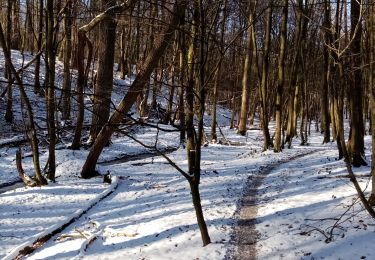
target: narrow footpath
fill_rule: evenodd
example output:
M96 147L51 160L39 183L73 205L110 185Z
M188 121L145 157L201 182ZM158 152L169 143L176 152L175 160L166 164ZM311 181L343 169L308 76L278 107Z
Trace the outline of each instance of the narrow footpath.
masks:
M311 151L297 155L286 160L278 161L259 168L259 171L249 176L244 192L239 204L240 207L237 213L238 222L234 229L232 241L235 245L235 250L232 256L228 256L231 259L252 260L257 258L257 242L260 236L259 232L255 227L257 220L258 206L259 202L258 195L258 189L261 185L266 177L274 170L286 163L289 163L293 161L318 152L322 150Z

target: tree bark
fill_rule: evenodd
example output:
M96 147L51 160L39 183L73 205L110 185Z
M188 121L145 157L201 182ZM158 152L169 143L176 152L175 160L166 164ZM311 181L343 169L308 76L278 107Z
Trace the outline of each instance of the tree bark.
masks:
M288 143L288 147L291 147L292 140L296 133L297 106L298 98L299 87L297 83L299 83L299 67L301 63L301 43L306 34L305 29L303 29L307 27L303 4L303 0L298 0L296 8L297 18L296 27L294 37L294 44L295 48L294 53L292 59L292 66L290 74L289 87L289 97L288 116L287 131L285 139L285 143Z
M375 59L375 7L373 4L369 9L369 13L368 22L369 26L368 30L369 36L369 58L370 62L369 79L369 89L371 117L371 121L372 143L372 153L371 158L372 160L371 165L372 185L371 190L371 194L369 200L370 205L375 206L375 66L373 62Z
M351 117L350 132L348 144L348 152L351 162L354 167L358 167L364 165L368 165L364 159L364 134L363 111L363 89L362 80L361 57L361 45L362 23L360 19L360 14L362 6L362 1L351 1L351 36L352 40L351 47L352 67L353 65L352 74L352 80L350 83L350 93L349 97Z
M160 34L155 42L154 48L148 55L145 60L141 69L127 93L118 106L104 127L103 127L95 141L89 153L81 172L81 176L84 178L89 178L96 175L95 169L97 161L103 149L108 142L111 136L126 114L131 108L142 91L143 87L147 84L152 72L157 65L159 60L173 37L173 34L177 27L180 21L180 16L184 11L188 1L178 1L175 5L172 17L165 30Z
M110 113L111 97L113 86L113 72L116 36L116 31L117 23L109 16L108 19L104 19L99 26L99 47L98 54L99 58L98 63L98 67L96 83L94 87L93 108L92 120L90 132L90 139L91 141L95 140L99 132L108 120ZM115 1L111 0L101 0L101 8L104 9L110 8L115 5Z
M221 74L222 66L222 58L220 57L219 63L216 72L214 84L213 95L213 102L212 117L211 130L212 142L217 142L217 135L216 131L217 121L217 110L218 94L219 82ZM223 55L224 47L224 40L227 11L227 0L224 0L223 7L221 27L220 38L220 48L219 46L220 51L220 55Z
M49 180L55 180L55 172L56 168L55 157L56 132L55 123L55 74L56 54L57 48L56 43L56 39L54 19L54 0L47 0L47 7L46 48L46 85L47 91L46 95L47 105L47 116L48 134L49 146L48 169L47 171Z
M66 0L64 23L65 36L64 47L64 77L62 91L62 120L70 120L70 112L71 84L71 80L70 65L72 53L72 39L73 11L72 0Z
M5 59L9 65L11 71L15 78L17 83L20 90L22 100L26 107L29 124L27 129L29 133L30 142L33 153L33 161L36 174L36 180L39 185L47 185L47 181L43 176L40 169L39 156L39 151L37 135L34 120L33 111L29 100L25 90L21 79L15 69L13 65L11 60L10 51L7 47L3 29L1 22L0 23L0 44L3 49Z
M263 58L262 65L262 72L260 88L261 104L261 117L264 142L263 145L263 150L267 150L272 145L269 132L268 123L269 118L268 117L268 96L267 94L268 82L269 60L270 42L272 22L272 18L273 0L270 0L269 5L266 11L265 24L265 28L263 53L262 60Z
M198 27L200 22L199 5L199 0L194 0L194 11L192 24L191 29L191 40L188 51L187 63L188 67L187 78L188 76L188 84L185 91L186 97L186 117L185 121L186 125L186 146L188 161L189 173L192 174L194 173L195 159L196 135L194 124L194 96L195 74L194 76L196 50L198 41Z
M44 21L43 23L44 7L44 0L39 0L38 14L39 16L38 25L37 44L37 50L39 53L42 49L43 33L43 29ZM35 66L35 73L34 71L35 76L34 89L34 93L42 94L41 93L40 74L40 68L41 60L40 55L38 55Z
M321 93L320 101L321 107L321 130L324 134L323 143L330 143L330 127L329 106L329 102L328 98L329 94L328 92L329 86L329 81L330 63L329 59L330 51L325 45L323 48L324 64L323 73ZM331 29L331 12L330 3L326 0L324 3L324 7L325 9L323 27L324 39L327 45L331 45L331 32L328 30Z
M274 145L274 152L281 152L281 141L282 119L282 101L283 89L285 78L285 70L284 72L285 62L286 43L287 37L287 30L288 8L288 0L284 0L282 12L282 16L280 36L280 51L278 65L278 80L276 93L276 125Z
M239 123L237 132L241 135L245 135L247 130L248 108L249 110L250 84L251 71L253 52L253 38L252 34L254 30L254 13L256 5L256 0L250 0L248 4L248 34L247 43L246 56L245 56L243 73L242 82L242 94L240 114Z

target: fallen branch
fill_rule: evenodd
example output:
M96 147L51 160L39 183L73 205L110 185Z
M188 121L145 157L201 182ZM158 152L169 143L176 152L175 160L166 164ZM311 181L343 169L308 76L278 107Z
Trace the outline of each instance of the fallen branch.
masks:
M79 254L75 257L72 259L82 259L89 246L103 233L103 229L101 229L101 227L100 223L96 222L92 222L92 223L97 231L93 233L91 233L87 235L82 231L81 232L78 228L74 229L79 233L86 239L82 245L81 246Z
M94 203L90 205L84 210L80 209L78 210L70 216L66 217L63 224L57 223L51 226L42 232L33 236L18 246L12 249L12 251L7 254L2 260L20 259L25 256L32 253L37 249L44 245L47 241L55 235L63 231L68 226L73 223L81 217L101 201L107 197L115 191L118 185L118 181L117 177L113 177L111 186L100 194Z

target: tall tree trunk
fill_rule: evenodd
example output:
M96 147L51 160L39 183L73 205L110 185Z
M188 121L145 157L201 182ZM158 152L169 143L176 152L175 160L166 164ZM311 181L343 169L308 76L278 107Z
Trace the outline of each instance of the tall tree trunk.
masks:
M288 0L284 0L282 12L282 16L280 36L280 51L278 65L278 81L277 85L276 108L276 125L274 145L274 152L281 152L281 141L282 119L282 103L283 105L282 99L283 89L285 78L285 70L284 72L285 62L286 43L287 37L287 29L288 7Z
M148 82L152 72L157 65L159 60L164 53L173 36L173 32L177 29L180 19L181 13L183 13L186 7L187 1L178 1L175 5L172 17L165 30L160 34L155 42L153 50L148 55L145 60L141 69L124 98L122 100L104 127L103 127L95 141L89 153L81 172L81 176L84 178L90 178L96 175L95 169L97 161L103 149L108 142L116 127L122 120L124 116L131 108L136 101L137 97L142 93L142 89Z
M7 86L7 104L6 108L5 117L6 122L10 123L13 122L13 90L11 82L11 74L10 65L6 60L5 65L5 77L8 81L9 82ZM7 54L11 56L11 46L12 24L12 13L13 5L12 0L8 0L7 3L6 27L6 39L7 50L10 52Z
M37 44L37 50L39 53L42 49L43 33L43 29L44 21L43 23L44 7L44 0L39 0L38 13L39 18L38 21L38 25ZM38 55L35 66L35 73L34 71L35 76L34 89L34 93L41 93L40 74L40 70L41 60L40 55Z
M197 93L199 100L198 125L198 130L195 151L195 161L193 176L194 176L190 183L192 183L191 188L192 198L196 214L198 226L199 226L202 240L203 242L203 247L211 243L211 240L208 231L207 226L204 219L202 208L200 201L199 187L201 175L201 151L204 126L205 98L206 93L205 84L205 75L206 49L207 48L206 44L205 17L202 0L197 0L198 4L199 17L199 21L197 24L199 27L200 50L199 65L199 74L197 82Z
M266 11L265 20L265 30L263 47L262 66L262 72L260 89L261 105L261 116L263 135L264 141L263 146L263 150L267 150L272 145L269 132L268 123L269 118L268 117L268 94L267 96L268 82L269 60L270 42L272 22L273 0L270 0L269 5Z
M372 62L375 61L375 6L371 5L369 9L369 13L368 22L369 26L368 30L369 36L369 59L370 61L369 80L370 101L371 117L372 144L371 169L372 181L371 194L369 199L369 203L373 206L375 205L375 64Z
M163 120L165 124L173 123L172 116L171 118L173 108L174 100L176 85L176 72L178 69L176 71L177 64L177 60L179 53L178 33L175 33L175 37L173 46L173 55L171 67L170 71L171 77L171 83L168 98L168 102L166 112L164 116Z
M217 105L218 97L219 77L221 76L222 64L222 57L220 57L219 63L216 72L214 84L213 95L213 101L212 120L211 131L212 141L216 143L217 139L216 127L217 123ZM222 19L221 25L220 40L220 48L219 46L220 51L220 55L223 55L224 47L224 42L225 28L227 12L227 0L224 0L223 6Z
M98 53L99 57L98 64L98 69L96 83L94 87L92 124L90 131L90 140L94 141L102 128L108 120L110 113L111 97L113 86L113 72L116 36L116 29L117 23L110 16L110 18L103 20L99 26L99 49ZM103 11L115 5L115 1L111 0L101 0L101 7Z
M323 143L330 143L330 127L329 106L329 98L328 100L329 95L328 91L329 87L329 82L330 74L329 76L330 68L330 62L329 58L330 52L328 48L325 45L323 48L324 64L322 80L323 82L320 94L321 94L320 100L321 108L321 131L324 135ZM326 0L324 3L325 10L324 17L323 28L324 32L324 37L326 44L331 45L331 32L329 31L331 28L331 12L330 3Z
M54 25L54 0L47 0L47 10L46 51L46 81L46 85L47 91L46 95L47 105L47 114L48 134L49 146L48 169L47 171L49 180L54 180L55 178L56 163L55 162L55 154L56 134L54 113L55 111L55 72L56 50L57 52L55 36L56 37Z
M62 120L70 120L70 108L71 86L71 82L70 65L72 53L72 29L73 21L72 0L66 0L64 23L65 36L64 47L64 77L62 91Z
M0 21L0 44L3 49L5 59L9 65L11 71L19 88L22 100L26 108L28 120L28 125L27 129L29 134L30 142L33 153L33 161L36 174L36 182L40 185L46 185L47 181L42 174L40 169L39 156L38 139L34 121L34 117L32 107L25 90L21 79L15 69L12 63L10 52L7 46L2 25Z
M12 0L13 4L12 13L12 31L11 44L11 48L16 50L20 50L20 46L22 42L22 39L20 29L20 0Z
M364 134L363 111L363 89L362 80L361 57L361 46L362 24L360 17L361 8L363 8L362 4L362 0L351 2L351 36L352 40L351 47L352 67L353 65L352 76L352 80L350 83L350 91L349 100L350 104L351 120L349 140L348 151L352 165L356 167L367 165L366 161L364 159Z
M186 72L185 68L187 67L186 64L187 53L186 48L186 44L184 30L181 30L178 32L179 36L179 43L180 41L179 48L179 83L180 87L179 94L179 107L178 105L179 112L178 110L180 125L179 124L180 130L180 144L185 145L186 139L186 134L185 111L185 104L184 99L185 91ZM184 29L184 21L185 17L186 16L182 15L180 23L180 27Z
M296 133L296 127L297 111L296 111L298 99L299 86L297 85L299 78L299 67L301 63L301 50L300 52L302 39L306 33L303 29L307 27L306 22L303 4L303 0L298 0L296 8L297 18L296 27L294 37L294 44L295 48L294 53L292 59L292 66L290 74L289 87L289 97L288 116L287 131L285 139L285 143L288 143L288 147L291 147L292 140Z
M254 15L256 4L256 0L250 0L248 4L248 32L247 43L246 56L245 56L243 73L242 82L242 94L240 114L238 129L238 133L245 136L247 129L247 124L249 104L249 98L251 70L253 53L253 47L254 49L252 38L254 37L252 36L254 25Z
M195 159L196 135L194 125L194 96L195 74L194 76L195 65L194 67L196 52L198 35L198 28L200 20L198 0L194 0L194 11L192 24L191 29L191 40L188 51L187 63L188 67L187 78L188 76L188 84L186 90L186 121L185 119L186 127L186 146L188 161L189 173L192 174L194 173Z
M26 5L26 26L24 36L24 45L26 49L32 53L34 52L34 47L35 49L34 42L34 27L33 29L34 24L33 20L34 2L33 0L27 0Z
M131 25L129 25L128 32L125 27L122 28L121 35L121 43L120 66L120 74L121 79L125 79L126 75L130 75L129 74L128 67L129 69L128 60L128 48L129 44L126 40L126 38L127 38L129 42L132 29L131 31Z

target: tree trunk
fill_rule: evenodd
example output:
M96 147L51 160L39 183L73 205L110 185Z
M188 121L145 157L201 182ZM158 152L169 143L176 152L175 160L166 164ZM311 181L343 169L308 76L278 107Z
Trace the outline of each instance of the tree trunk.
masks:
M6 122L11 123L13 122L13 90L11 82L11 74L10 65L6 60L5 65L5 77L8 81L9 82L7 86L7 104L6 108L5 117ZM12 0L8 0L7 3L6 27L6 40L7 50L9 51L8 55L11 56L11 45L12 25L12 21L11 17L13 6Z
M350 134L348 144L348 151L352 165L356 167L367 165L366 161L364 159L364 134L363 111L363 91L362 78L361 59L361 45L362 23L360 19L361 5L362 1L351 1L351 39L352 37L351 49L352 65L354 69L352 71L352 80L350 83L350 93L349 97L351 117Z
M369 36L369 57L370 63L369 78L369 90L370 102L371 118L372 144L371 169L372 181L371 194L369 200L370 205L375 206L375 66L373 62L375 59L375 7L373 4L369 9L369 13L368 22L369 26L368 30Z
M245 56L243 73L242 82L242 94L240 114L239 123L237 132L241 135L245 135L247 130L247 124L249 104L249 98L251 70L253 53L253 36L252 36L254 25L255 20L254 19L254 13L256 5L256 0L250 0L248 4L248 34L247 43L246 56Z
M179 107L178 105L179 112L178 110L180 125L179 124L180 129L180 144L185 145L186 139L186 135L185 112L185 105L184 98L185 92L186 70L185 72L186 64L186 46L185 35L183 30L181 30L177 33L179 33L179 42L180 40L179 49L179 83L180 87L179 96ZM184 26L184 21L185 17L186 16L182 15L180 23L180 27L183 28Z
M99 58L98 63L98 67L96 83L94 87L93 106L93 112L90 133L90 140L94 141L101 129L107 121L110 115L111 97L113 86L113 72L116 36L116 29L117 23L110 16L110 18L103 20L99 26L99 47L98 54ZM101 0L101 5L102 9L106 9L115 5L115 1L111 0Z
M195 78L194 73L195 65L195 59L197 44L198 36L197 38L198 31L198 27L200 22L199 7L198 0L194 0L194 11L192 24L191 29L191 40L188 51L188 55L187 60L188 64L188 84L186 90L186 121L185 119L186 127L186 134L187 139L186 146L188 161L189 173L194 174L195 158L196 136L193 119L194 119L194 92Z
M57 35L56 37L54 26L54 0L47 0L47 10L46 51L46 85L47 91L46 95L47 105L47 116L48 134L49 146L48 169L47 171L49 180L54 180L55 178L56 163L55 162L55 154L56 134L54 112L55 114L55 66L56 54L57 48L55 44Z
M272 18L273 0L271 0L268 7L266 11L265 24L265 29L263 53L262 70L261 83L260 87L261 105L261 117L263 134L264 142L263 146L263 150L267 150L272 145L269 132L268 123L269 118L268 117L268 96L267 94L268 82L269 60L270 42L272 22Z
M302 0L298 0L296 8L297 17L296 28L294 36L294 44L295 48L292 60L292 66L290 74L289 89L289 97L288 116L287 131L285 139L285 143L288 143L288 147L291 147L292 140L296 133L296 123L297 115L296 106L298 98L298 92L299 92L297 83L299 83L299 67L301 63L301 43L306 34L305 29L307 26L304 11L303 2Z
M329 87L329 77L330 67L329 54L330 56L329 50L325 45L323 48L324 63L323 74L322 82L323 81L321 92L320 102L321 106L321 130L324 134L323 143L330 143L330 128L329 105L329 101L328 97L329 95L328 91ZM329 30L331 27L331 12L330 3L326 0L324 3L325 10L323 27L324 33L324 37L326 44L331 45L331 33Z
M38 14L39 16L38 25L37 44L37 50L39 53L42 49L43 33L43 29L44 21L43 23L44 7L44 0L39 0ZM41 60L40 55L38 55L35 66L35 73L34 71L35 76L34 89L34 93L42 94L41 93L40 74L40 68Z
M173 37L173 33L176 29L180 21L180 15L184 12L187 2L188 1L178 1L175 5L173 15L165 30L160 34L155 42L153 50L148 55L145 60L141 69L124 98L122 100L104 127L103 127L95 141L89 153L81 172L81 176L84 178L89 178L96 175L95 169L97 161L103 149L108 142L112 134L115 130L117 126L122 120L124 116L131 109L137 98L142 92L143 87L147 84L152 72L157 65L159 60L164 53L168 45Z
M33 113L31 105L24 88L23 83L21 79L15 69L13 65L11 60L10 51L7 46L1 22L0 23L0 44L3 49L5 59L9 65L11 71L17 83L20 90L21 96L23 102L26 107L28 119L28 129L31 147L33 152L33 161L36 174L36 180L39 185L46 185L47 183L46 179L43 176L40 169L39 158L39 152L37 134L35 126Z
M64 77L62 91L62 120L70 120L70 108L71 86L71 82L70 65L72 53L72 27L73 23L72 0L66 0L65 14L64 21L65 39L64 44Z
M220 60L216 72L214 84L213 95L213 104L211 130L212 142L217 142L217 135L216 131L217 119L217 106L218 96L219 78L221 75L222 63L222 59L220 56ZM223 16L221 24L220 41L220 55L223 55L224 47L224 42L225 28L227 12L227 0L224 0L223 7L223 12L222 14Z
M278 81L277 85L276 108L276 125L274 145L274 152L281 152L281 141L282 119L282 105L283 101L282 100L283 88L285 79L285 73L284 69L285 65L286 39L287 41L287 29L288 7L288 0L284 0L282 12L283 13L282 18L281 24L280 39L280 51L278 65Z

